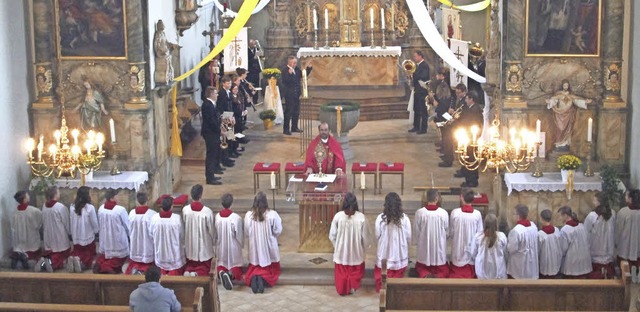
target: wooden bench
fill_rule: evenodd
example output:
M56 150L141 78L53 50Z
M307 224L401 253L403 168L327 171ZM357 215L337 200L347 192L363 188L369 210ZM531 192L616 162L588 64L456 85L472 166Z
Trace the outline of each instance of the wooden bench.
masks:
M130 293L137 288L139 284L144 283L144 275L110 275L88 274L58 273L4 272L0 272L0 302L11 303L72 304L110 306L128 306ZM174 290L177 298L183 307L189 307L193 304L194 294L199 287L203 288L202 311L220 311L216 272L217 262L214 258L209 276L188 277L180 276L163 276L160 281L163 286Z
M580 311L628 311L630 303L630 276L628 263L624 261L621 266L624 278L620 280L513 280L439 279L400 278L386 278L386 263L383 261L382 276L382 288L380 292L380 312L407 311L452 310L466 310L470 311L487 310L495 311L516 310L543 311L564 311L569 310Z
M97 311L106 312L121 312L130 311L129 305L99 305L77 304L62 304L40 303L8 302L0 302L0 311L27 311L50 312L93 312ZM204 292L203 287L198 287L195 292L193 302L191 305L182 307L182 312L202 312L202 303Z

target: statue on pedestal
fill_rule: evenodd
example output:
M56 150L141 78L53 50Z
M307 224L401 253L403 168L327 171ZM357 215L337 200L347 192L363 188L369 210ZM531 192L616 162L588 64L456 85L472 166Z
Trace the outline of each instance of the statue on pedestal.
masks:
M86 90L83 98L73 111L76 112L80 111L81 127L83 130L87 131L91 129L99 129L101 125L101 114L108 115L108 113L104 105L105 100L103 96L88 79L83 79L83 85Z
M155 59L155 65L154 80L157 85L167 85L174 79L174 73L172 63L172 52L179 46L168 41L164 32L165 27L162 20L158 20L154 37L153 43Z
M554 133L554 148L559 151L567 151L571 142L571 138L576 115L576 106L583 109L587 109L587 104L593 101L590 99L585 99L576 95L572 94L571 86L568 80L562 80L561 89L554 94L551 98L546 100L547 108L553 110L554 118L554 123L556 126Z

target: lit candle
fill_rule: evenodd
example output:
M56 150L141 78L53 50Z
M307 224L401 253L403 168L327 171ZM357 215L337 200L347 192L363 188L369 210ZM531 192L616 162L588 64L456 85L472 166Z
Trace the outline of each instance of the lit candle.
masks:
M535 142L541 142L540 138L541 130L541 121L538 119L536 122L536 133Z
M271 172L270 179L271 189L275 189L276 187L276 176L274 172Z
M87 155L91 155L91 145L92 145L91 141L86 141L84 145L86 150L87 150Z
M73 129L71 134L74 139L74 145L78 145L78 142L79 130L75 129Z
M372 7L370 10L370 28L373 29L374 27L374 11Z
M328 9L325 8L324 15L325 29L327 30L329 29L328 18Z
M381 8L380 11L381 25L381 29L384 30L385 30L385 21L384 8Z
M592 130L593 122L592 118L589 118L588 121L587 139L587 142L592 142Z
M42 155L44 148L44 137L45 136L41 135L39 141L38 146L37 144L38 156L38 161L41 161Z
M49 148L49 152L52 158L52 160L55 164L56 158L57 148L56 145L52 144L51 144Z
M56 130L54 133L54 138L56 139L56 143L59 147L60 145L61 138L61 134L60 130Z
M360 185L361 189L365 189L366 188L366 184L365 173L363 172L361 172L360 179Z
M511 143L515 142L516 136L516 130L515 128L511 128L509 131L510 135L510 141Z
M317 12L315 8L313 10L313 18L314 30L317 30L318 29L317 24Z
M476 142L477 136L479 129L475 124L474 126L472 126L470 130L471 130L472 136L472 143L475 144Z
M33 151L35 148L35 140L32 138L28 138L25 144L25 145L28 155L29 160L31 160L33 157Z
M114 121L111 117L109 121L110 128L110 132L111 142L114 143L116 142L116 138L115 127Z
M98 152L102 152L102 147L104 143L105 139L104 135L100 132L96 135L96 142L98 146Z
M520 145L521 145L519 140L515 140L514 145L515 150L516 154L516 157L519 156L520 150Z

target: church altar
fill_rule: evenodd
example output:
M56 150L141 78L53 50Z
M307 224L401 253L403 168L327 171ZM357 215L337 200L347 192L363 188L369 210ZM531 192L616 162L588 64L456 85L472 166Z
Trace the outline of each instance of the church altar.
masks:
M328 49L320 48L316 50L310 47L303 47L298 50L297 55L303 66L312 61L313 71L308 80L308 85L312 87L335 86L395 86L398 82L398 59L401 54L401 46L390 46L385 49L378 47L373 49L369 47L332 47Z

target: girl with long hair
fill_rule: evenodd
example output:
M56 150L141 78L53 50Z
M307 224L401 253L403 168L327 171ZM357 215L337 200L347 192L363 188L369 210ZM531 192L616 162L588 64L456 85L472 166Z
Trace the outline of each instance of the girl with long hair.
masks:
M572 211L569 206L563 206L557 211L561 219L566 224L561 228L562 238L561 246L565 255L562 266L561 271L565 278L586 278L588 274L592 271L591 259L589 249L588 233L583 224L579 223L576 213Z
M365 248L370 246L369 236L370 237L367 221L364 214L359 211L356 196L350 192L345 195L342 210L337 213L332 220L329 237L334 247L334 254L333 259L335 264L334 269L335 286L338 293L343 296L355 293L356 290L360 288L361 282L364 275L365 263Z
M474 260L475 264L475 272L478 279L506 279L507 275L506 260L507 238L505 234L498 231L498 218L493 214L488 214L484 220L484 228L483 232L476 234L468 247L467 252L470 258Z
M593 270L589 277L595 279L610 279L614 278L615 274L614 260L615 256L615 225L616 215L609 205L608 200L604 192L597 192L593 198L593 203L595 207L594 211L590 212L585 219L584 225L590 238L590 251Z
M251 210L246 213L244 221L244 230L249 244L248 251L249 265L248 265L245 279L247 286L251 286L253 293L263 293L265 286L275 286L281 272L280 263L280 257L277 238L282 232L282 222L280 217L276 211L269 209L266 195L261 191L256 194L253 205Z
M80 272L85 269L91 268L93 260L96 255L96 246L95 241L96 237L99 232L99 226L95 207L91 204L90 189L85 186L81 186L78 190L74 202L70 207L70 227L73 244L73 250L70 257L73 262L73 267L75 272Z
M386 258L387 264L387 275L389 278L396 277L403 277L408 264L409 253L409 248L411 241L411 226L409 218L403 211L401 197L396 193L391 191L385 198L383 213L378 215L375 222L375 235L378 241L377 248L377 255L376 264L374 270L374 275L376 283L376 291L379 292L381 285L381 274L382 260Z
M636 189L626 191L625 198L626 206L620 209L617 215L616 226L615 244L616 244L618 255L618 261L627 260L631 267L632 273L636 273L640 258L640 229L640 190Z

